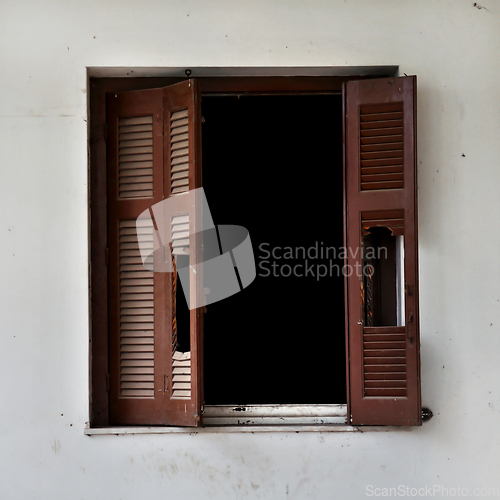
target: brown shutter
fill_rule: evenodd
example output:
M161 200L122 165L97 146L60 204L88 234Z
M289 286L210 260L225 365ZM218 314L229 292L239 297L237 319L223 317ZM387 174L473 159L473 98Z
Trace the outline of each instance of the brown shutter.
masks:
M191 80L165 88L108 94L107 100L108 147L109 309L110 359L110 423L116 425L176 425L197 426L200 422L202 397L201 378L201 311L191 311L191 352L182 356L173 350L175 311L175 299L172 294L173 273L147 271L142 264L139 248L153 247L153 223L145 221L136 226L137 216L171 195L201 186L199 91L196 81ZM183 365L181 386L183 390L174 394L173 373L174 358L181 358ZM181 247L194 253L199 250L194 244ZM156 251L154 259L160 259L160 254ZM196 287L195 277L191 286ZM186 360L190 366L186 370Z
M190 263L201 262L201 240L191 235L197 226L199 217L184 192L202 187L201 176L201 97L198 80L192 79L164 88L164 96L165 146L164 150L165 176L165 193L170 198L175 198L176 212L169 214L170 219L165 221L170 235L172 255L188 255ZM203 403L202 374L202 341L203 313L201 308L190 310L190 350L181 352L178 348L176 340L176 313L175 306L180 298L181 289L179 281L174 278L170 282L167 291L167 319L169 335L168 341L170 348L168 360L168 388L167 419L168 425L197 426L201 425L201 407ZM190 272L190 283L191 297L202 288L202 274L199 268L197 274Z
M164 300L165 274L149 272L143 267L139 250L136 219L142 212L163 199L163 93L161 89L107 94L108 154L108 267L109 271L110 423L116 425L164 424L165 415L164 375L167 368L164 328L165 306ZM145 227L141 238L152 239L151 227Z
M416 77L402 77L347 82L345 89L346 123L346 167L347 241L349 270L351 274L347 279L349 378L349 406L352 425L419 425L421 421L418 309L417 229L416 184ZM392 256L379 261L368 256L375 241Z

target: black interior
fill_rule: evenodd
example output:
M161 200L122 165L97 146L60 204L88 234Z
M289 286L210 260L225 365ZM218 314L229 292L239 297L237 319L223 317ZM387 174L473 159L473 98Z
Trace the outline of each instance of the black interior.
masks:
M396 266L396 239L392 234L390 229L385 227L376 227L370 229L369 233L363 237L364 259L364 265L370 266L364 273L364 287L366 291L365 308L365 325L370 326L397 326L397 292L396 281L397 277Z
M269 250L276 247L337 248L343 247L342 130L341 96L335 95L320 95L282 96L204 96L202 103L204 122L202 126L203 184L215 224L234 224L246 227L250 232L257 268L257 276L253 283L238 294L208 306L204 326L204 391L206 404L337 404L346 403L344 283L342 273L317 279L317 265L330 266L330 259L305 257L315 273L306 277L285 276L293 266L304 264L304 258L269 260L268 264L263 263L264 252L259 249L262 243ZM179 311L178 322L186 323L186 312ZM342 268L343 260L338 258L331 261ZM279 268L270 267L274 261ZM261 276L268 273L280 276Z

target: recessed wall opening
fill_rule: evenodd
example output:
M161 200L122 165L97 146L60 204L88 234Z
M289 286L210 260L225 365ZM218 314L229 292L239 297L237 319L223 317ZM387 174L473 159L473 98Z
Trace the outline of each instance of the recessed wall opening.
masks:
M342 102L340 95L247 95L243 96L203 96L202 107L203 122L202 130L203 185L215 224L240 224L249 230L257 266L257 276L254 282L238 294L208 306L204 319L204 397L206 405L299 404L346 404L345 304L342 249L343 245Z

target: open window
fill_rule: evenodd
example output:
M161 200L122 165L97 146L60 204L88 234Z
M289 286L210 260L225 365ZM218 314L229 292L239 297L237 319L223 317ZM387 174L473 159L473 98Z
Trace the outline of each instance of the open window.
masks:
M129 91L130 85L107 86L107 106L103 140L93 142L92 185L92 373L91 425L156 425L201 426L204 405L347 405L349 424L412 425L420 424L420 404L415 174L415 79L399 78L316 80L265 84L273 90L259 92L253 82L187 80L169 85L140 82L139 86L159 88ZM181 284L178 273L203 260L203 244L189 233L197 218L185 201L187 192L203 186L215 222L241 224L249 230L259 274L252 286L226 300L189 310L185 297L210 292L200 272ZM174 272L154 272L144 268L140 250L154 245L156 223L152 207L165 199L177 199L178 210L169 220L168 248L154 254L154 259L173 259ZM151 217L138 224L136 218L150 209ZM107 263L103 264L99 251L106 247ZM98 196L105 191L107 204Z
M203 97L203 185L215 220L225 223L238 223L247 228L253 244L257 273L255 280L247 289L231 298L208 306L204 324L204 388L206 405L228 405L243 407L247 405L346 405L345 337L343 260L340 255L343 239L342 100L341 93L295 95L211 95Z

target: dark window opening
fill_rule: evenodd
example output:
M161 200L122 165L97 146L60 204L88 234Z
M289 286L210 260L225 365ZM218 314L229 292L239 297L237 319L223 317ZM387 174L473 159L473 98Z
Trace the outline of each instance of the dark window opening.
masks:
M342 115L342 101L339 95L276 96L204 96L202 104L203 124L202 132L203 184L215 224L240 224L249 230L257 266L257 276L254 282L238 294L208 306L204 319L204 391L206 404L346 404L345 325L343 261Z
M189 296L191 287L187 286L185 291L181 281L178 277L174 275L176 289L172 296L175 301L174 307L172 309L175 313L175 333L173 341L173 350L181 352L190 352L190 311L186 300L186 296ZM176 265L179 270L189 266L189 255L176 255ZM187 279L185 284L189 285L189 281Z
M370 228L363 237L364 277L364 313L366 326L404 326L404 304L403 235L394 235L389 228L385 227Z

